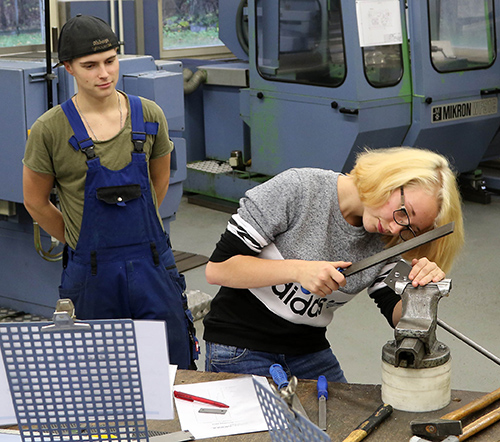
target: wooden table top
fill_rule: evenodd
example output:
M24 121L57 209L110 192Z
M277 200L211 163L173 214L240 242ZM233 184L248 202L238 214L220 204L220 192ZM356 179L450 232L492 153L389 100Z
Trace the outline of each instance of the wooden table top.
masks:
M357 426L371 415L381 404L381 385L376 385L328 383L329 397L327 403L327 432L333 442L342 442ZM395 411L386 420L365 439L369 442L406 442L411 438L410 421L436 419L467 404L486 393L452 390L452 400L448 406L438 411L422 413ZM318 406L316 380L300 380L297 389L297 394L304 408L312 422L317 424L318 414ZM222 380L236 377L241 375L225 373L211 373L196 371L178 370L175 381L176 385ZM271 438L267 432L253 433L203 439L207 441L228 442L270 442ZM500 422L467 439L471 442L500 442ZM174 420L168 421L148 421L148 429L153 430L175 432L181 430L176 411ZM472 417L463 419L464 426L481 415L498 407L500 403L495 403Z

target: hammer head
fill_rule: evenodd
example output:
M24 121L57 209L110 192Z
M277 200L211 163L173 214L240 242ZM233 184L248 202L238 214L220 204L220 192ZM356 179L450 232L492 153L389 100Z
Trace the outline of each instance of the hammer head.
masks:
M409 442L430 442L430 440L429 439L425 439L420 436L413 436L410 440ZM448 436L448 437L442 440L441 442L459 442L459 440L457 436Z
M437 420L423 421L412 421L410 424L413 435L424 437L424 440L437 440L442 441L449 436L457 436L462 434L462 422L457 420L435 419Z

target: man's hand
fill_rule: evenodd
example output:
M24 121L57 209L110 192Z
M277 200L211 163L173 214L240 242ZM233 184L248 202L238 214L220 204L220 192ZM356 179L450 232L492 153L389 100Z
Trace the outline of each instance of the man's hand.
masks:
M50 201L50 195L54 183L54 179L51 175L35 172L25 166L23 168L23 185L24 205L31 216L40 226L44 231L64 244L65 240L64 232L65 230L62 214Z

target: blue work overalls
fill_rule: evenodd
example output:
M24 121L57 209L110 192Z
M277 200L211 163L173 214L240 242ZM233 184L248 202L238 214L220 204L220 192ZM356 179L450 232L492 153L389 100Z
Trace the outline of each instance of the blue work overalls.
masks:
M131 162L121 170L114 171L102 166L94 150L94 146L71 99L61 105L75 133L69 141L72 146L86 154L88 168L85 185L85 197L82 224L76 249L65 248L64 266L59 292L60 298L70 298L75 306L75 311L77 319L116 319L121 318L144 319L160 319L166 321L170 363L185 369L194 367L193 359L197 359L198 350L191 313L187 307L184 276L178 273L168 237L164 231L158 218L151 193L148 175L148 164L142 148L147 135L156 135L159 123L144 122L142 104L139 98L129 95L131 113L133 150Z

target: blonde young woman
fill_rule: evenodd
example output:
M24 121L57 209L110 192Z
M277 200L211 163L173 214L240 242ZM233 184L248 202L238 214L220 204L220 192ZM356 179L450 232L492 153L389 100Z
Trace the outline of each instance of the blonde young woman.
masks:
M288 170L246 193L236 214L231 218L206 267L207 282L221 286L204 321L206 348L206 370L267 375L270 365L278 362L291 374L304 379L313 379L324 373L329 381L346 382L346 378L326 338L326 327L332 320L334 311L349 301L365 287L393 328L398 323L401 313L401 299L382 282L397 260L380 264L345 278L339 270L395 244L452 221L456 223L454 233L409 252L403 257L412 264L410 278L414 287L442 280L463 244L463 226L460 196L455 177L446 158L429 150L401 147L397 148L369 150L360 154L352 171L346 175L326 170L308 168Z

